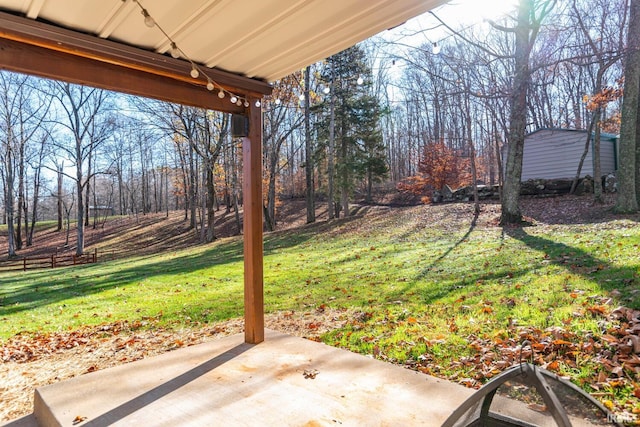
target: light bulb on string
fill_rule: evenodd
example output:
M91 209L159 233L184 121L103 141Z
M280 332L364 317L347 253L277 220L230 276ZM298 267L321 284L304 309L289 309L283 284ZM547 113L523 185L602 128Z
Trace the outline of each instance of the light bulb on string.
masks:
M306 100L305 99L305 95L304 94L300 94L299 96L299 100L302 101Z
M323 89L323 93L325 94L329 94L330 92L330 88L328 87L324 87Z
M359 85L362 85L364 83L364 79L361 77L363 76L359 76L356 82L358 86Z
M195 79L199 78L201 73L198 65L194 62L184 53L164 30L156 22L146 9L140 4L139 0L133 0L133 2L137 4L144 18L145 25L151 28L157 26L160 31L165 35L170 43L169 52L172 57L176 59L180 58L182 55L191 65L190 76ZM250 103L247 99L239 97L229 92L230 97L231 95L230 101L238 106L242 106L249 107ZM217 84L209 77L205 74L204 76L207 81L206 88L210 91L214 91ZM222 99L226 97L226 93L224 89L220 88L217 93L218 97ZM256 101L256 106L260 106L260 100Z
M258 109L259 108L261 107L261 103L260 100L256 100L255 105Z
M180 57L180 52L175 42L171 42L170 55L174 58L176 59Z
M433 45L432 49L432 53L435 55L437 55L441 52L441 48L438 44L434 42Z
M281 101L278 97L275 101L276 106L277 105L280 105L281 103Z
M195 64L192 64L192 68L190 74L192 78L196 79L198 78L200 74Z
M147 27L152 28L156 25L155 21L150 15L147 10L143 8L141 11L141 12L144 17L144 22Z

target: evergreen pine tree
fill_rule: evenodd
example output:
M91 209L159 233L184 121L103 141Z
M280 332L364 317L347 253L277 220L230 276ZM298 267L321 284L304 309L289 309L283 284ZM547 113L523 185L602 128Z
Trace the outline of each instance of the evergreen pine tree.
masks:
M326 144L327 150L333 146L335 150L335 181L340 197L340 209L345 217L349 215L348 203L352 196L356 184L364 179L367 185L367 199L371 198L371 184L387 173L382 137L379 127L381 109L377 98L370 94L371 70L366 64L364 51L358 46L354 46L328 58L322 71L320 77L330 89L330 93L321 107L324 115L327 119L322 122L327 128L333 124L334 144ZM333 102L334 120L328 120ZM319 134L328 138L331 133L327 131Z

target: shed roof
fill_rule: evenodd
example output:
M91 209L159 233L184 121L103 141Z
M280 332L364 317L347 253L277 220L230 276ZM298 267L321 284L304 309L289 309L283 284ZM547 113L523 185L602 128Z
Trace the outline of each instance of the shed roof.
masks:
M551 127L546 128L540 128L527 134L525 137L528 137L537 133L542 132L565 132L580 133L585 134L589 131L582 129L559 128ZM608 133L603 132L601 135L601 139L615 140L619 138L619 135Z

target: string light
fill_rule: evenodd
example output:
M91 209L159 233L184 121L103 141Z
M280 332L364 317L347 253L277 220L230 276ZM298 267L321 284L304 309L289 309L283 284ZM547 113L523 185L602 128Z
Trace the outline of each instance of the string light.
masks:
M182 57L191 64L190 76L194 79L198 79L202 75L207 81L206 86L207 90L212 91L217 90L217 94L220 99L224 99L229 94L231 103L240 106L248 108L250 104L248 99L237 95L227 90L208 76L202 68L192 60L180 49L176 43L169 35L155 20L150 14L147 9L143 7L139 0L131 0L139 7L144 19L145 25L150 28L156 27L166 38L170 43L169 54L176 59ZM254 105L259 108L262 104L258 99Z
M153 19L145 8L142 8L141 12L144 17L144 22L147 27L152 28L156 25L155 20Z
M435 55L437 55L441 52L441 48L438 44L434 42L433 45L432 49L432 53Z
M199 77L200 73L197 67L193 62L192 64L192 68L190 72L191 77L195 79L196 79Z
M180 52L175 42L171 42L171 46L170 53L172 57L176 59L180 57Z
M362 85L364 83L364 79L361 77L363 76L359 76L356 82L358 86L359 85Z

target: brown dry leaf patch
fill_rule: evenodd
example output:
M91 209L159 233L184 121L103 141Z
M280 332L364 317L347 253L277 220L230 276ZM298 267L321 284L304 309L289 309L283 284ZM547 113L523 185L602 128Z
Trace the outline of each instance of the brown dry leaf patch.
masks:
M531 362L546 369L561 374L563 369L578 369L580 363L587 361L592 364L600 366L600 370L594 372L592 377L581 379L583 388L587 386L594 390L593 395L600 398L609 394L598 391L631 386L635 388L640 396L640 388L637 383L640 376L640 311L625 307L619 307L612 310L608 308L606 314L599 305L597 310L590 310L588 306L581 315L588 315L602 317L601 324L605 331L602 335L588 334L579 334L556 326L544 330L531 327L511 328L511 338L502 338L488 339L472 335L467 338L470 347L474 350L474 354L451 362L450 367L465 373L464 377L453 376L446 379L458 382L469 387L478 388L485 382L506 369L521 362ZM438 375L440 368L426 355L417 361L410 361L408 367L427 373ZM636 405L631 401L630 405L610 408L615 412L631 414Z

